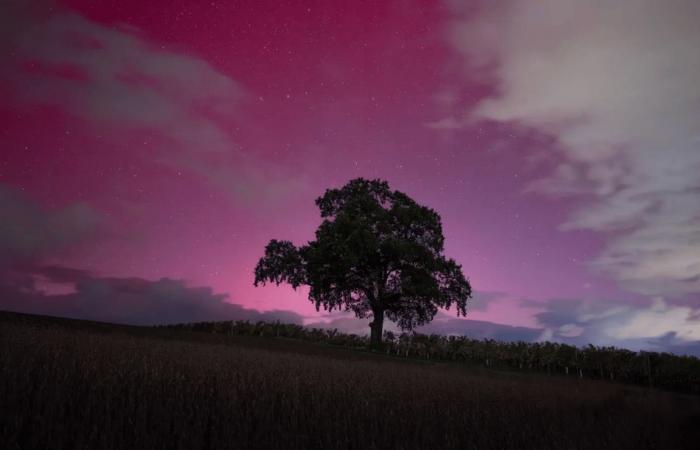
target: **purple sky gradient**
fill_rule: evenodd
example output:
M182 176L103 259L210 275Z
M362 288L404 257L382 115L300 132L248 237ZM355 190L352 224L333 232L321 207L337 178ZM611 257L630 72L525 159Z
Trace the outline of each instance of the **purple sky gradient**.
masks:
M283 313L303 323L333 322L350 330L367 324L316 311L303 292L286 287L253 287L252 270L269 238L290 239L299 245L312 237L320 219L313 200L325 190L359 176L383 179L442 215L448 255L461 263L477 294L466 322L440 315L430 331L529 339L551 339L687 351L700 341L700 54L700 7L693 1L651 2L524 2L292 2L100 1L10 1L0 6L3 63L0 72L0 203L4 224L0 226L1 308L70 315L79 309L92 318L138 323L208 317ZM81 269L82 276L57 277L50 267ZM165 291L180 299L170 315ZM497 327L484 331L487 323L521 328Z

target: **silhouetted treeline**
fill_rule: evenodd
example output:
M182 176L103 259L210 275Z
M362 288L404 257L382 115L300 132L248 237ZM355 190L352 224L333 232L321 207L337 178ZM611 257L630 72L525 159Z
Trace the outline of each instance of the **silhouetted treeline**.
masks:
M480 340L459 336L426 335L417 333L405 333L397 334L387 331L384 335L384 353L401 357L471 363L488 367L535 371L582 378L601 379L700 393L700 359L692 356L683 356L662 352L633 351L612 347L599 347L591 345L581 348L566 344L549 342L502 342L490 339ZM368 348L369 337L342 333L335 329L308 328L300 325L275 322L223 321L169 325L165 327L222 334L279 337L291 338L361 349Z

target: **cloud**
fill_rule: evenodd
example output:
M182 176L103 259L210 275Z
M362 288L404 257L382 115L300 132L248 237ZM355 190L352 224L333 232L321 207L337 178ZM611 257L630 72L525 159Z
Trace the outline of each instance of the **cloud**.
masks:
M670 304L658 296L645 305L637 305L611 300L553 299L542 301L523 301L523 307L538 309L535 317L544 330L539 340L556 340L581 345L592 343L596 345L612 345L633 349L648 349L686 353L700 354L700 330L699 309L684 304Z
M227 152L232 150L232 145L225 133L216 124L192 110L196 107L205 105L220 114L232 114L243 91L235 81L221 74L205 62L194 57L158 49L138 36L136 30L127 28L111 28L91 21L67 10L43 16L28 14L11 1L5 7L3 26L18 19L20 13L23 26L7 37L14 45L15 59L24 64L24 72L17 67L7 69L19 89L17 94L36 103L51 103L64 108L74 114L95 121L114 122L131 126L157 129L190 151L213 152Z
M44 266L37 267L33 270L34 275L40 276L45 278L49 281L55 283L78 283L92 278L92 274L88 271L80 269L66 267L54 265Z
M136 28L126 25L107 26L90 20L66 8L54 6L49 2L28 2L9 0L0 3L0 26L3 40L0 49L13 56L11 63L0 68L0 80L10 84L14 101L21 105L54 105L100 129L114 129L118 132L154 132L165 141L151 154L139 155L176 168L187 170L226 192L230 192L240 199L273 197L281 191L275 186L270 186L269 177L276 169L243 152L227 130L236 119L241 101L245 98L245 90L237 81L219 71L204 60L184 53L166 50L149 41Z
M58 265L47 265L46 261L88 242L99 230L100 216L87 205L78 203L52 209L43 207L19 191L0 184L0 211L4 212L0 225L0 309L11 311L138 325L219 320L278 320L289 323L302 323L302 317L291 311L278 311L260 312L227 302L227 295L214 293L209 287L190 287L184 281L165 278L153 281L135 277L123 278L98 276L86 270Z
M493 339L501 341L534 341L541 335L543 330L499 324L485 321L455 318L443 312L439 312L431 323L421 327L416 328L416 332L424 334L431 334L465 336L475 339ZM305 324L309 327L313 328L332 329L336 328L342 332L360 335L368 335L370 330L368 320L355 319L351 314L341 313L328 317L332 319ZM391 322L385 321L384 329L396 333L401 332L396 325Z
M360 336L369 335L369 324L370 320L354 318L354 315L347 313L337 313L328 316L327 319L316 321L308 322L304 325L309 328L332 329L337 329L344 333L360 335ZM385 329L389 331L397 331L397 328L391 322L385 322Z
M31 263L48 255L57 254L91 238L96 235L100 222L100 215L85 203L73 203L62 208L50 209L43 207L18 190L0 184L0 208L2 215L0 222L0 275L3 268L16 264Z
M436 125L454 127L457 122L488 120L527 126L555 136L559 142L560 166L546 179L534 183L531 189L556 195L580 195L580 202L561 229L589 229L609 234L609 244L591 266L614 276L625 288L650 295L681 296L700 291L700 99L700 29L700 2L688 0L618 2L613 0L582 2L574 0L549 0L535 3L523 0L481 3L477 9L460 2L450 2L459 19L451 25L449 38L471 77L493 84L495 93L479 102L462 117L440 120Z
M302 317L291 311L279 311L259 312L226 301L227 295L214 293L209 287L190 287L184 281L165 278L154 281L137 278L98 277L84 270L57 266L30 268L13 278L6 276L0 278L0 309L11 311L135 325L147 325L203 321L244 320L256 321L260 320L302 324ZM45 277L55 283L70 284L72 288L70 293L53 294L42 289L36 277Z
M508 295L506 293L497 291L475 291L469 305L469 309L473 311L485 311L488 309L489 305L500 300L506 299Z
M534 328L507 325L484 321L455 318L441 312L431 323L417 329L418 332L426 334L436 334L445 335L466 336L473 339L492 339L500 341L522 341L531 342L536 340L541 335L542 330Z

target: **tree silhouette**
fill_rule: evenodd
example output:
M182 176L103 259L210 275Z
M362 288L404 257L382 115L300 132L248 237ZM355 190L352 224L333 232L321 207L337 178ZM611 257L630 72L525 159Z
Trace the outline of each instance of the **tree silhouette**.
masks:
M466 315L467 302L472 296L471 286L463 274L459 264L443 256L444 237L439 215L433 210L418 204L404 193L390 190L386 181L357 178L338 189L330 189L315 201L324 220L316 232L316 240L298 248L288 241L270 240L255 269L255 286L269 282L291 284L295 289L302 285L309 285L309 300L315 303L316 309L353 311L358 318L372 317L371 330L371 344L376 347L381 345L384 316L397 323L402 330L410 330L431 321L440 307L447 308L454 304L458 315Z

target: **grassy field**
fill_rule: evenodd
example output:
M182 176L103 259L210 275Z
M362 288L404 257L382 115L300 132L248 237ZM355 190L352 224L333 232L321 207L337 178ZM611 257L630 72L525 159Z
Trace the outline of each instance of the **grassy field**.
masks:
M121 326L0 312L0 449L109 449L113 448L212 449L486 449L695 449L700 441L700 397L645 389L597 381L493 371L455 364L406 361L381 355L284 339L216 335L175 330Z

